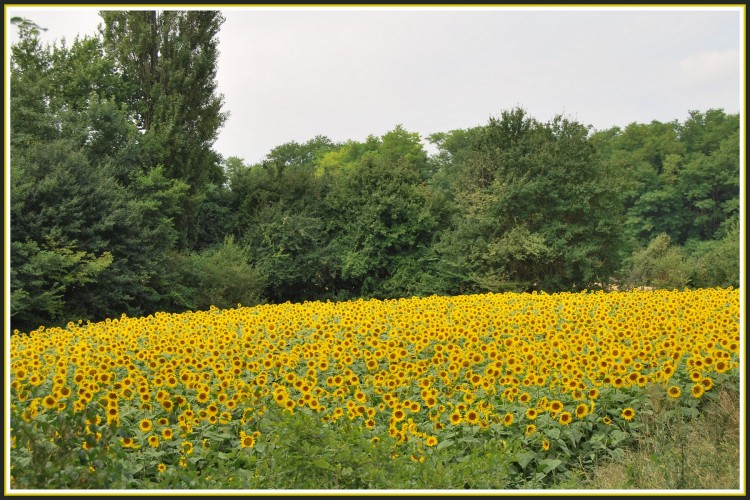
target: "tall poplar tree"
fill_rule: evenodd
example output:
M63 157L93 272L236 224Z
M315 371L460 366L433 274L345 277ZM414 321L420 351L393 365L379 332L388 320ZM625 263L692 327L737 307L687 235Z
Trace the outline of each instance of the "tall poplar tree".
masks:
M142 133L150 166L162 164L167 177L184 181L191 187L181 219L176 222L181 234L179 245L184 248L194 248L199 233L197 214L208 184L220 185L224 182L220 155L212 149L219 130L226 120L226 113L222 113L223 96L217 92L218 33L225 18L219 11L187 11L168 10L164 11L101 11L104 23L100 27L106 52L116 61L118 70L128 88L128 104Z

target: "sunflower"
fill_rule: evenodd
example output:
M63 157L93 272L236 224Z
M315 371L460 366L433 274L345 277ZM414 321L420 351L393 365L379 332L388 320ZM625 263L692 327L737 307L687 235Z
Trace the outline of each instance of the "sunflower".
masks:
M153 428L153 424L151 420L149 419L144 419L139 422L139 427L143 432L147 432L149 431Z
M153 448L157 448L159 445L159 440L158 436L154 435L152 435L148 437L148 444Z
M479 416L477 412L473 410L471 410L466 413L466 421L470 424L474 425L478 422L479 418Z
M530 424L526 426L525 435L528 436L529 436L535 433L537 429L536 425L532 424Z
M450 415L450 422L455 425L457 425L462 421L462 417L459 411L456 411Z
M706 390L703 384L701 383L697 383L693 385L691 390L691 394L694 398L698 398L702 397Z
M157 467L159 473L162 473L166 471L167 470L167 466L163 463L159 463Z
M681 389L677 386L670 386L667 392L668 392L669 397L675 399L680 397L681 395Z
M430 447L435 446L438 442L438 441L437 437L433 436L430 436L426 439L425 444Z
M255 440L253 436L251 435L247 435L244 431L240 431L240 444L242 448L253 448L255 444Z
M602 422L606 425L610 425L612 423L612 419L610 417L606 416L602 418Z
M110 407L107 411L107 422L108 424L113 423L119 423L119 412L117 407Z
M135 441L135 440L130 437L122 437L124 438L120 438L120 442L122 443L123 447L128 448L137 449L138 447Z
M296 405L295 401L292 399L287 399L284 404L285 408L292 413Z
M401 421L406 417L405 413L403 409L401 408L397 408L393 411L392 416L393 418L396 422Z
M164 428L161 433L163 439L166 440L171 440L173 436L173 430L170 428Z
M564 406L561 401L557 400L554 400L550 402L549 407L550 411L554 414L556 414L563 410Z
M49 395L44 398L43 397L42 404L43 406L48 409L52 409L57 407L57 401L55 397L51 395Z
M576 407L575 414L577 418L583 418L588 414L589 410L588 406L584 403L580 404Z
M550 443L548 440L544 439L541 444L544 451L548 451L550 448Z
M512 425L514 420L514 415L511 413L506 413L503 419L503 423L506 427Z
M572 420L572 416L570 412L564 411L559 416L559 421L561 425L566 425L570 424Z
M621 415L624 419L628 421L632 420L635 416L635 412L632 408L628 407L628 408L623 409Z
M713 380L709 377L704 377L701 381L701 383L704 387L706 391L710 390L713 386Z
M186 455L189 455L193 453L193 445L191 442L187 441L183 441L181 444L183 451Z

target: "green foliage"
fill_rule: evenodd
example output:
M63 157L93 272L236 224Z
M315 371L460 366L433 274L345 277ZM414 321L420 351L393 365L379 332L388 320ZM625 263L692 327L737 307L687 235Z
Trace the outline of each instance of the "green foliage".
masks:
M306 169L315 163L319 157L330 151L335 146L326 136L317 136L305 143L301 144L294 141L280 145L272 149L265 159L262 163L262 167L271 173L274 179L280 179L285 172L287 168Z
M591 137L603 162L611 166L615 174L612 178L620 187L626 212L626 228L631 247L644 246L657 234L667 233L675 244L682 245L689 239L709 240L716 238L723 222L739 212L739 117L735 114L726 114L723 110L711 109L703 113L693 110L683 124L676 121L665 123L654 121L649 124L630 124L624 130L613 129L596 133Z
M729 379L705 398L674 401L655 385L639 395L609 392L601 394L596 403L604 407L612 405L611 415L616 418L624 403L635 406L639 422L604 424L599 418L583 418L561 427L546 414L533 421L538 430L520 439L499 423L487 429L466 425L444 433L445 438L433 447L408 441L399 443L387 437L375 441L361 425L346 418L333 422L324 422L308 408L290 412L274 408L254 415L249 424L261 431L252 448L237 447L235 432L202 430L203 444L196 447L182 467L168 457L180 449L179 442L166 442L157 449L145 449L138 462L117 442L122 436L140 432L112 424L97 424L95 408L81 414L69 410L41 412L31 420L14 413L12 474L15 488L68 489L72 488L131 489L358 490L425 489L448 490L487 489L491 490L622 488L736 488L736 469L708 459L723 454L731 464L737 464L737 390ZM709 456L704 460L693 452L698 442ZM622 475L607 476L618 469L628 470L621 483L612 484ZM721 469L721 485L706 469ZM656 478L646 477L655 466L664 475ZM164 473L157 470L158 463L167 463ZM549 442L548 451L541 447L542 440ZM712 421L711 432L706 432L709 417ZM695 427L705 430L703 435L696 434Z
M681 248L671 245L671 238L666 234L661 234L652 240L646 248L638 251L633 254L628 270L625 275L624 282L627 288L640 287L650 287L658 289L682 289L688 285L694 267L693 263Z
M696 243L694 250L690 253L696 264L692 282L693 286L707 288L719 286L720 287L740 287L740 235L738 219L734 219L728 227L726 234L720 239Z
M49 87L51 56L49 48L42 47L37 31L21 26L19 33L20 40L10 48L10 97L11 101L10 112L10 131L11 147L29 147L38 141L53 140L57 132L54 121L49 112Z
M339 281L335 288L347 290L356 296L402 296L418 286L423 277L420 273L411 276L410 282L405 282L401 267L411 267L411 261L431 243L438 222L430 202L428 189L420 183L420 156L413 153L420 147L417 136L409 136L396 129L384 142L387 150L366 152L346 177L337 178L325 200L326 211L330 216L331 241L327 251L333 258ZM401 157L393 151L400 146L405 154ZM395 282L393 276L401 275Z
M49 29L40 26L34 22L28 19L18 16L13 16L10 20L11 24L15 25L19 27L19 29L28 30L37 35L39 30L43 31L47 31Z
M190 273L187 281L192 284L193 292L191 296L192 308L206 310L213 306L220 308L236 307L238 303L249 306L255 305L261 302L265 279L261 273L249 264L247 252L235 242L233 236L227 236L222 246L205 250L190 257Z
M570 489L620 489L637 490L660 489L728 490L740 488L740 437L739 433L740 407L738 385L727 380L719 382L718 386L701 399L700 404L694 399L679 402L669 399L663 391L651 391L647 402L648 410L642 412L644 422L637 438L624 448L617 459L604 460L591 470L580 470L579 478L567 484Z
M226 113L222 112L223 96L216 92L216 77L218 53L217 35L224 18L219 11L148 11L101 11L103 22L102 31L105 52L114 59L127 91L124 101L133 110L139 127L144 133L143 140L146 164L153 166L163 164L167 178L182 180L190 186L190 196L186 197L176 222L179 233L178 245L182 248L193 248L198 244L199 224L199 206L203 200L203 190L209 183L222 184L224 180L219 155L211 149L217 137L218 130L226 120Z
M447 265L447 279L461 291L497 291L505 289L535 289L555 290L583 287L605 279L617 265L620 244L619 225L622 209L614 186L609 182L607 169L598 162L588 138L587 126L558 117L545 125L528 118L522 109L505 112L486 126L438 138L444 164L435 177L446 179L457 203L451 230L445 233L436 249ZM462 153L450 150L459 147Z
M685 201L684 211L689 219L689 223L684 226L679 243L683 243L690 238L705 241L718 238L726 221L739 216L739 125L725 135L719 143L717 148L706 154L700 152L689 155L688 160L678 173L676 184Z
M11 253L14 265L11 270L11 316L13 324L22 328L30 326L50 325L50 321L57 322L67 317L65 294L71 290L79 289L93 282L102 271L112 263L112 254L105 252L98 256L82 251L75 251L75 241L68 246L62 246L50 238L41 247L34 241L14 241L11 245Z
M12 429L15 447L10 471L14 477L13 487L18 490L33 489L55 490L74 489L105 489L115 487L127 487L121 472L128 460L124 450L116 450L109 446L116 434L116 426L93 424L87 417L93 419L95 411L75 414L70 406L58 412L42 413L32 420L11 408Z
M20 135L29 139L14 143L11 165L11 225L12 259L15 275L11 293L17 302L14 325L22 328L32 326L27 321L44 322L83 318L102 318L126 312L133 314L164 305L161 297L170 287L162 272L166 252L176 241L172 220L187 186L165 179L160 169L144 171L132 165L139 154L135 129L129 122L126 111L110 100L104 100L92 93L86 107L76 111L62 106L46 109L42 123L27 122ZM96 279L81 279L81 271L75 267L102 255L109 255L107 267L97 266ZM15 109L26 109L25 90L22 86L11 100ZM72 252L68 257L49 260L50 255L66 249ZM52 92L48 101L57 104L68 99ZM19 80L24 79L31 69L18 67ZM47 136L47 122L54 124L54 135ZM59 269L46 269L51 262L59 263ZM71 279L59 281L66 271L71 273ZM80 261L72 262L70 257L81 255ZM49 276L39 281L40 271ZM46 93L55 87L45 86ZM86 275L92 277L93 267Z
M276 301L292 300L300 301L315 295L325 285L323 275L326 264L322 248L324 228L321 218L309 213L291 211L278 204L260 210L256 216L252 227L246 234L245 240L253 243L248 246L250 260L262 274L267 277L271 296Z

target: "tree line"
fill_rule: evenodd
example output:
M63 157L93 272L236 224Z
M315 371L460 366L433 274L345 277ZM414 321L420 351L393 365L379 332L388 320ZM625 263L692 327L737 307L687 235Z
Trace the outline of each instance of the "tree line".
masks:
M554 291L643 286L664 288L739 286L739 116L717 109L691 111L683 121L639 123L599 131L561 115L542 123L520 107L503 111L483 125L426 136L438 153L427 154L420 136L399 126L381 136L336 143L321 134L303 143L291 142L274 147L260 163L248 165L239 157L224 158L212 147L227 116L216 88L217 36L224 18L216 11L103 11L98 35L43 46L34 23L19 24L19 41L11 47L10 104L10 303L12 328L22 330L74 321L147 314L273 302L466 294L491 291Z

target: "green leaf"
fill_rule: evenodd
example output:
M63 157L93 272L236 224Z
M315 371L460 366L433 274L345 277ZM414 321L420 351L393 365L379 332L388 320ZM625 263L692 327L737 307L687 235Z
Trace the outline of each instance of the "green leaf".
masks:
M526 451L528 452L521 453L516 457L516 461L521 465L521 467L525 469L526 467L536 456L535 452Z
M538 472L542 472L546 474L550 472L555 469L563 463L561 460L555 459L544 459L539 462L537 469Z
M612 431L611 436L611 446L615 446L628 438L629 436L628 434L624 432L617 429L616 429Z
M474 437L468 436L466 437L461 438L458 440L462 443L475 444L480 442L479 439L478 439Z
M450 440L449 438L438 443L436 447L437 451L448 447L453 445L455 441Z
M313 466L320 469L327 469L325 470L331 469L331 465L323 458L315 459L312 463Z
M572 444L575 444L579 442L583 437L583 435L577 427L568 427L570 428L566 429L565 434L570 437Z

